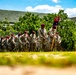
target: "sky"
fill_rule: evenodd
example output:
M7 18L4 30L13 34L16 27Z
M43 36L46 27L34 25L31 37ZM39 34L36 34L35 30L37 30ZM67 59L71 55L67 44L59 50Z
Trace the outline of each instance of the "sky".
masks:
M63 9L66 14L67 12L68 17L76 17L76 0L0 0L0 9L7 10L23 11L33 12L46 13L58 13L60 9Z

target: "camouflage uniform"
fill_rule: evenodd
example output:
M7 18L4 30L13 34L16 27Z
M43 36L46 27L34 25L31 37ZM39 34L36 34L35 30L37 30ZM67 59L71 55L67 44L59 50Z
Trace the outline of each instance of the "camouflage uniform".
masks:
M10 48L9 46L11 52L12 51L13 51L15 47L15 37L12 33L8 41Z
M23 51L29 51L27 50L29 46L28 47L29 43L28 38L28 33L26 32L24 32L24 34L20 36L20 38L22 46Z
M54 35L56 34L56 29L52 28L50 28L49 33L49 34L51 38L55 36Z
M4 40L3 35L0 39L0 51L3 51L3 38Z
M54 35L55 41L55 47L58 51L61 45L61 38L57 32L55 36Z
M1 42L2 42L2 51L6 51L5 48L6 50L5 41L6 39L4 37Z
M40 42L39 37L36 37L36 51L38 51L39 52L42 47L41 46Z
M16 35L15 38L15 50L18 51L22 51L22 45L21 38L20 40L21 35Z
M52 27L52 29L51 27L49 31L50 41L51 39L50 44L51 50L53 50L55 42L54 35L55 37L56 31L56 27Z
M3 43L4 43L4 49L7 51L9 51L9 46L8 39L9 41L9 36L6 36L6 37Z
M34 51L36 48L36 35L34 30L31 35L30 33L30 51Z
M43 27L46 25L42 24L41 23L41 28L39 28L38 32L38 36L40 43L42 47L42 49L45 49L46 41L47 36L47 32L45 28Z

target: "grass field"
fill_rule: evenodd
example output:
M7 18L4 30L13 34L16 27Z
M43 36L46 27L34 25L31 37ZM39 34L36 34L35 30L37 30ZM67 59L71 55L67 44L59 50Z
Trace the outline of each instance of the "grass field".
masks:
M0 53L0 65L10 65L8 66L15 65L33 65L40 66L38 65L42 66L57 67L66 67L74 65L75 67L76 63L76 52L2 52L4 53Z

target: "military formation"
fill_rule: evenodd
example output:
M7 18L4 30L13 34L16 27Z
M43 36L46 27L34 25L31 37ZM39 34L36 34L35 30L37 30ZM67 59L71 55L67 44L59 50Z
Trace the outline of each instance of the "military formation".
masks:
M57 24L56 19L53 25L49 30L47 34L47 32L45 28L46 25L45 24L41 24L41 26L38 30L38 36L36 36L36 32L33 30L30 35L28 32L28 31L25 30L23 34L19 32L17 35L13 34L12 34L9 36L3 37L2 35L0 38L0 50L1 52L10 51L14 51L12 52L16 51L20 51L18 52L25 51L39 51L43 50L44 51L48 51L59 50L61 46L61 37L60 37L58 32L57 31Z

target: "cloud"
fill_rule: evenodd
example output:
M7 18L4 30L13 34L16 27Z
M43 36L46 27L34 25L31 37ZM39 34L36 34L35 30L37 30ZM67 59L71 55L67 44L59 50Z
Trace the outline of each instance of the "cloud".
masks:
M65 8L65 13L67 13L69 17L76 17L76 8L67 8L66 10Z
M54 6L44 5L39 5L35 7L29 6L25 8L25 11L32 12L47 13L58 13L60 9L63 9L65 13L67 13L68 17L76 17L76 8L67 8L64 10L64 8L59 5Z
M30 6L26 7L25 11L35 12L46 13L58 13L60 9L64 9L59 5L54 6L44 5L39 5L35 7L34 8Z
M60 1L58 0L51 0L55 3L58 3Z

